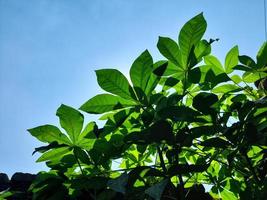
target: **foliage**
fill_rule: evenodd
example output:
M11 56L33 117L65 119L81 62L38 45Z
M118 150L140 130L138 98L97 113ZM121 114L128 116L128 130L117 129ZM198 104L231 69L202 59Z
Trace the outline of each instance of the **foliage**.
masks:
M190 20L183 26L176 41L166 37L159 37L157 47L165 59L155 62L147 49L134 61L130 69L130 81L117 69L102 69L96 71L98 84L106 93L96 95L81 106L80 111L62 104L56 112L62 129L52 125L40 126L29 130L32 136L48 145L36 149L41 155L37 162L44 162L52 170L40 173L30 189L33 194L33 199L106 199L193 199L192 192L197 192L199 196L204 192L204 186L210 189L209 193L213 198L230 199L264 199L267 195L267 105L266 96L267 54L267 42L264 43L258 53L255 61L248 56L239 54L238 46L233 47L227 54L223 65L211 52L211 45L216 40L202 40L207 25L202 13ZM104 126L99 128L95 122L85 123L81 111L91 114L102 114L99 120L104 120Z

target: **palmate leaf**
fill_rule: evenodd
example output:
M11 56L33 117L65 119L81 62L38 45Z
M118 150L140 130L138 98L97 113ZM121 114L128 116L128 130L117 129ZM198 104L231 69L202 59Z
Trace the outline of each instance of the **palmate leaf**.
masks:
M183 58L184 63L187 63L190 52L193 46L198 44L197 43L200 41L204 34L206 30L207 24L203 16L203 13L202 13L198 15L189 20L182 28L179 34L179 38L178 39L180 48Z
M146 50L135 60L130 69L130 77L134 87L135 88L141 89L144 92L149 78L151 73L152 73L153 67L153 60L149 52ZM141 94L138 93L138 89L137 92L136 90L138 96L139 94L139 99Z
M100 94L90 99L80 107L80 110L84 111L88 113L96 114L100 114L114 110L124 108L134 106L138 104L134 101L127 100L120 97L109 94Z
M65 130L69 136L73 144L74 143L76 142L83 127L83 124L84 118L82 114L80 112L73 108L62 104L58 109L56 115L59 117L60 121L61 127L65 129Z
M36 137L36 138L42 142L49 143L56 142L59 144L71 144L71 142L68 137L67 137L62 133L61 132L56 126L50 125L42 125L44 126L39 126L28 130L32 136Z
M134 93L133 89L130 85L126 77L119 71L115 69L102 69L100 70L96 70L97 80L100 87L104 90L111 93L119 96L123 98L131 100L135 100L137 99Z

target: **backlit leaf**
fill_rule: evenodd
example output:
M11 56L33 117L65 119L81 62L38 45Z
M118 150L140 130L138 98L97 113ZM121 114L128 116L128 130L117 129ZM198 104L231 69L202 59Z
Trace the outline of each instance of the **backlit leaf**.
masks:
M115 69L102 69L100 70L96 70L97 80L100 87L104 90L111 93L119 96L123 98L133 100L131 99L136 99L134 92L127 79L121 72Z

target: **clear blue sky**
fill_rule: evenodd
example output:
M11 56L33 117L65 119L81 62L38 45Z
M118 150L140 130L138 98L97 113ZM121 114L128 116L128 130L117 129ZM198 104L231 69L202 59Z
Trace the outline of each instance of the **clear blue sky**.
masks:
M220 42L213 44L213 53L221 59L232 46L238 44L241 54L246 54L254 57L258 49L264 40L263 0L226 0L222 1L206 0L112 0L77 0L73 1L67 0L29 0L25 1L19 0L0 0L0 153L0 172L4 172L10 175L17 171L30 172L34 173L45 168L43 164L35 164L36 156L30 156L34 149L42 144L28 134L26 129L49 123L58 125L58 121L55 112L59 105L63 103L77 108L88 99L100 91L96 81L94 70L101 68L117 68L127 73L132 62L143 50L148 49L153 55L155 60L161 58L156 47L158 36L169 36L176 39L179 30L184 23L198 13L203 12L208 23L206 38L220 38ZM90 117L86 119L94 119Z

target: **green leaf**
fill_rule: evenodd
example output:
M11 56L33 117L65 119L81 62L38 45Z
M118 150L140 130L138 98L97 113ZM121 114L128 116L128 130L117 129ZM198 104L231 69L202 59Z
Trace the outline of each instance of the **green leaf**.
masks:
M68 147L60 147L62 148L53 149L47 152L43 153L41 157L40 156L36 162L41 162L49 160L56 160L54 159L58 160L68 153L70 153L70 148Z
M145 94L149 96L156 87L160 80L162 75L163 75L166 70L168 63L167 61L158 61L160 62L156 62L153 66L153 73L151 73L147 84L145 90Z
M61 126L63 127L69 136L72 142L74 143L76 142L83 127L83 124L84 118L82 114L80 112L73 108L62 104L58 109L56 115L59 117Z
M267 73L263 72L245 72L242 77L244 79L242 80L248 83L253 83L260 79L267 77Z
M266 66L267 64L267 42L264 42L257 54L257 64L258 68L261 68Z
M177 121L192 122L196 120L196 117L200 115L200 113L188 107L184 106L169 106L171 107L166 107L158 111L158 115L162 118L168 118L172 119L177 122Z
M216 75L223 73L224 73L224 70L222 64L220 62L215 56L209 55L210 56L205 56L204 60L206 64L211 66L211 68L215 74Z
M205 40L201 40L196 46L194 50L195 55L199 62L203 56L206 56L210 54L211 52L211 47L210 43L209 43Z
M114 110L129 107L134 106L137 104L133 101L127 100L120 97L109 94L100 94L90 99L80 107L81 110L86 112L89 113L95 114L99 114L107 112Z
M196 164L192 165L186 164L178 164L180 165L175 165L171 166L168 170L168 174L171 176L173 176L179 174L185 174L195 172L195 173L198 172L202 172L206 170L209 166L209 164L202 164L204 165Z
M148 50L146 50L135 60L130 69L130 77L134 87L140 88L143 91L145 91L146 86L151 73L152 73L153 61L153 60Z
M56 126L50 125L44 125L42 126L36 127L28 130L32 136L36 137L39 140L46 143L51 143L55 141L59 143L60 144L67 144L67 145L71 144L71 141L63 134L61 132Z
M158 48L161 54L178 67L180 68L184 68L184 66L182 62L181 61L181 55L180 50L177 43L171 39L166 37L159 37L159 39L157 45Z
M205 140L199 144L202 146L208 147L223 148L227 148L230 144L230 143L223 139L216 137L217 138L212 138Z
M128 81L126 77L119 71L115 69L102 69L100 70L96 70L97 80L100 87L104 90L111 93L119 96L126 99L133 100L133 99L136 100L136 97L133 90Z
M165 188L169 181L168 179L165 179L160 182L152 186L145 190L145 193L148 194L148 195L156 200L160 200Z
M179 44L183 58L184 63L187 63L188 58L192 47L195 46L196 46L203 36L206 30L207 24L204 18L203 13L200 13L200 14L189 20L182 28L179 34L179 39L178 37L179 43Z
M198 94L193 98L193 107L204 114L209 114L213 112L214 112L214 108L212 108L212 105L216 103L218 100L218 99L217 95L210 93L202 92Z
M233 68L238 64L238 55L239 53L238 46L234 46L227 54L225 60L225 72L228 74L232 72L233 72Z
M238 83L242 82L242 78L241 77L237 75L233 75L231 78L231 80L236 84L240 84Z
M251 68L255 68L256 66L256 64L254 60L250 57L245 55L240 55L242 56L238 56L239 61L244 65Z
M212 90L213 93L233 93L243 90L243 89L235 85L231 84L223 84L225 85L221 85L217 87Z
M128 181L128 177L129 177L127 173L126 173L121 174L118 178L111 180L109 180L107 184L108 187L113 190L117 192L119 192L125 194L126 190L126 186Z

